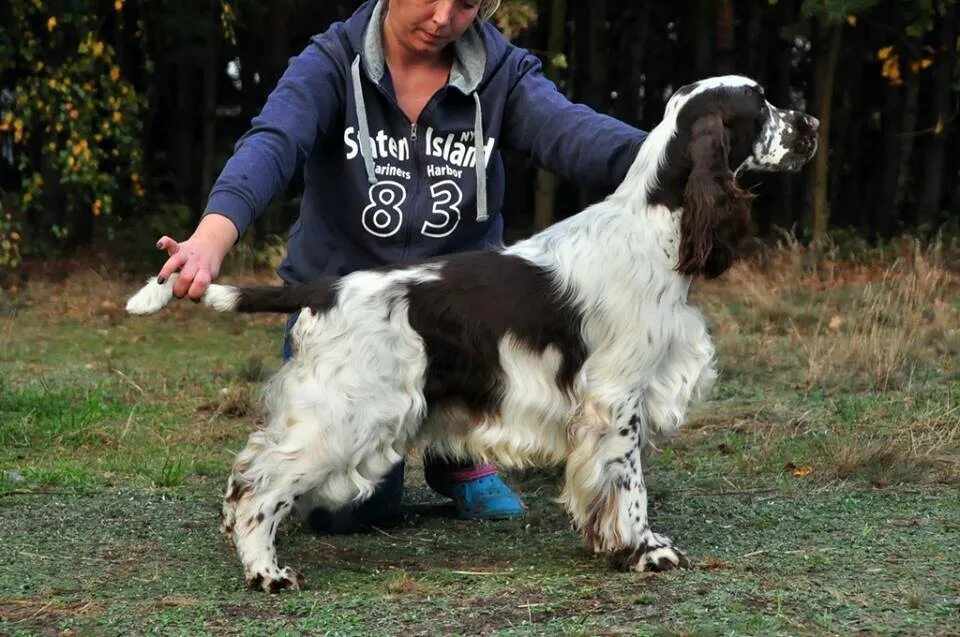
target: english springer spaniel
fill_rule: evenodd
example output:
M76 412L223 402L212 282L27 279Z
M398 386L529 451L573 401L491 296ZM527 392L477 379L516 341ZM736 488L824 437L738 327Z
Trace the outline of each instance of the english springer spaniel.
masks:
M650 133L624 181L612 196L532 237L500 251L466 253L285 287L210 286L202 302L224 312L301 312L292 333L295 356L282 366L265 388L268 422L236 457L222 507L222 531L235 543L249 586L269 591L303 586L300 574L277 563L274 542L277 526L293 507L305 512L318 505L333 509L369 497L385 474L415 444L445 456L495 462L501 466L566 465L562 500L587 546L629 571L664 570L688 565L688 560L670 539L651 530L642 465L645 445L680 428L692 400L702 397L715 379L714 347L701 313L686 301L693 276L716 277L729 268L748 229L750 196L735 184L739 170L795 171L815 154L818 120L800 112L778 109L766 101L760 85L748 78L724 75L680 88L668 102L663 122ZM137 315L157 311L171 299L173 278L162 286L152 281L129 300L126 310Z

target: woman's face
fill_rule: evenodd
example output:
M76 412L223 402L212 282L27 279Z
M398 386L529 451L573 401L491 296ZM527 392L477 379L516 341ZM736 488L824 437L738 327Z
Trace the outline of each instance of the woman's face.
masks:
M389 0L386 18L389 28L402 44L413 51L423 54L436 54L459 38L476 19L480 6L480 0Z

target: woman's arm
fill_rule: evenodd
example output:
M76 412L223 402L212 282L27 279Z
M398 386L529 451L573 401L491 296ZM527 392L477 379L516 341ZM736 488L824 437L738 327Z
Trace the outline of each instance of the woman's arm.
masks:
M231 157L211 190L205 213L216 212L230 218L241 234L273 199L283 193L294 174L311 152L317 140L334 133L345 102L345 69L321 47L323 39L331 36L325 34L315 39L301 54L293 58L261 111L252 121L252 128L240 138Z
M601 114L584 105L571 103L543 73L540 61L528 52L519 62L520 77L508 96L505 113L503 145L526 153L539 165L557 174L584 184L603 186L612 190L624 179L647 133L608 116Z
M298 56L293 58L262 110L252 121L252 128L237 142L233 156L227 162L211 191L203 217L193 235L182 243L164 235L158 242L158 248L166 250L170 256L157 275L163 280L179 270L180 275L174 287L174 295L199 299L212 280L216 279L225 255L243 232L272 200L284 191L296 170L302 165L318 139L332 133L344 104L343 70L323 49L322 40L327 34L316 39Z

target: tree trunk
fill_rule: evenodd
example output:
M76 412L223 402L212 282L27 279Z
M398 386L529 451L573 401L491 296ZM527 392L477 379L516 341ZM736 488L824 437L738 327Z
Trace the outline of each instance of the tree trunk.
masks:
M918 107L920 87L920 79L917 72L911 70L911 63L917 58L913 56L904 63L905 86L901 129L903 132L901 140L895 210L901 225L909 227L913 226L916 216L913 204L914 198L910 196L912 190L911 178L912 174L911 165L916 136L918 117Z
M829 202L829 146L835 75L842 41L842 27L838 24L828 22L825 18L820 20L821 36L817 54L817 67L816 112L820 121L819 136L819 150L815 158L813 178L813 208L812 239L815 244L821 244L826 240L830 217Z
M607 112L610 98L609 81L610 64L605 54L609 47L609 30L607 24L607 0L593 0L590 4L590 15L588 36L589 40L589 90L584 93L587 103L600 112Z
M861 168L863 119L863 74L862 59L858 54L864 47L864 28L857 27L848 32L843 43L835 81L837 88L835 92L831 125L830 188L830 198L831 224L837 227L854 228L860 223L859 215L864 207L859 197L859 186L857 174Z
M712 74L713 66L715 25L712 22L713 10L715 5L714 0L697 0L695 12L694 71L697 80Z
M609 53L612 49L608 19L608 0L593 0L589 3L583 3L587 9L586 19L578 22L575 31L579 40L582 33L587 41L579 48L587 53L587 60L579 59L573 63L587 72L581 74L582 84L580 90L571 93L599 112L604 113L611 113L611 93ZM579 201L577 208L582 209L594 201L610 193L578 184Z
M791 51L785 36L779 35L779 55L776 68L777 82L766 88L771 96L770 101L778 105L791 106L790 100L793 65ZM780 203L770 216L769 225L788 230L797 224L795 199L802 183L798 176L789 175L780 180L781 186ZM780 33L797 19L794 0L779 0L776 23L776 31Z
M903 119L900 113L901 95L900 87L888 83L884 88L884 111L882 115L882 141L881 152L882 162L878 192L879 198L876 203L876 212L874 225L871 231L872 238L880 237L887 238L892 235L896 224L896 194L899 181L900 125Z
M751 53L747 58L746 73L764 85L768 84L767 67L771 51L769 47L772 43L770 39L770 30L764 28L763 18L764 12L759 3L750 3L747 15L747 32L745 48Z
M198 195L195 186L196 165L194 161L195 156L197 103L195 99L196 89L194 75L195 67L181 58L175 65L176 123L174 130L174 153L173 168L175 176L175 187L179 201L194 203Z
M716 4L716 28L715 33L716 41L715 69L714 73L722 75L734 73L736 69L735 50L735 21L733 0L718 0Z
M651 2L642 2L640 6L630 3L620 12L623 28L619 24L614 30L619 41L618 46L609 50L607 62L609 67L618 71L612 74L613 84L617 90L617 97L614 103L614 116L632 125L640 126L644 119L648 90L653 72L647 63L647 51L651 22ZM618 14L616 10L610 13Z
M923 223L935 222L941 209L947 142L950 130L952 81L955 59L954 49L957 36L957 3L951 3L945 9L942 19L934 80L932 103L932 126L934 130L926 145L926 151L923 163L923 174L918 214L918 222Z
M535 204L534 225L536 230L542 229L552 224L555 220L556 177L546 170L540 169L537 173L535 196ZM557 81L559 75L558 70L552 62L553 57L564 51L564 41L566 14L566 0L552 0L550 7L550 18L547 48L547 63L545 67L546 76L553 81Z
M219 49L220 38L214 33L207 39L202 67L202 77L201 136L202 142L201 157L200 198L197 208L201 210L205 207L208 194L213 184L216 168L216 119L218 72L220 68Z

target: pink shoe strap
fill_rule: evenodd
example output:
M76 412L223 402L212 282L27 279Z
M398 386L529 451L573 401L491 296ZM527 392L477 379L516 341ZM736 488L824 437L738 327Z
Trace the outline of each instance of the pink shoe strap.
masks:
M441 472L440 477L444 480L455 482L467 482L491 475L496 474L497 470L495 466L491 464L480 464L461 469Z

